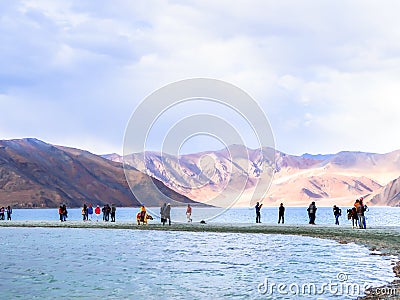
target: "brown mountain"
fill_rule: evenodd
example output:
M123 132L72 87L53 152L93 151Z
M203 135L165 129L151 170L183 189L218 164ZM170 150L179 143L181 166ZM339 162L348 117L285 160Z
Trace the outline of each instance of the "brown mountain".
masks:
M122 164L108 160L88 152L76 149L51 145L35 139L14 140L0 141L0 206L11 205L18 207L57 207L61 203L65 203L70 207L78 207L86 203L101 204L114 203L118 206L139 206L140 204L136 197L132 194L126 181ZM133 168L131 168L125 172L130 179L136 195L141 199L152 199L152 204L159 206L165 202L177 201L175 205L194 202L188 198L183 196L168 188L160 181L153 179Z
M320 155L313 155L307 154L300 156L291 155L276 151L266 148L259 150L252 150L240 145L233 145L228 149L177 156L152 152L139 153L128 155L124 158L126 163L151 176L160 180L165 184L176 191L198 201L218 205L218 203L229 204L233 197L240 194L240 198L233 204L237 206L252 206L256 200L271 205L277 205L281 202L291 205L303 206L308 205L310 201L316 201L318 205L329 206L333 204L346 205L353 203L355 199L361 196L367 196L367 201L392 179L400 176L400 150L385 154L344 151L336 154ZM393 205L384 198L379 205ZM121 161L122 157L113 155L113 159ZM273 180L270 189L271 169L273 173ZM263 193L268 190L267 194Z
M400 177L396 179L395 179L385 186L380 193L376 195L372 198L371 203L375 205L383 205L396 206L400 206Z

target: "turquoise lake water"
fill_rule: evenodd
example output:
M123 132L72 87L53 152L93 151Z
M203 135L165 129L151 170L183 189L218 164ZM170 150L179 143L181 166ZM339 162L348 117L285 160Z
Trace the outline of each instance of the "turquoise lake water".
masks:
M392 270L395 257L371 255L367 248L353 244L343 245L333 241L299 236L233 233L214 233L95 229L49 228L0 228L1 241L0 246L0 299L139 299L146 295L145 299L354 299L362 293L366 285L379 286L395 280ZM367 214L367 226L399 226L400 208L372 207ZM230 209L209 223L255 223L254 209ZM57 209L14 209L13 220L58 220ZM306 224L308 220L305 208L289 207L286 212L286 224ZM138 208L117 208L117 222L134 222ZM334 220L331 209L320 207L317 213L317 223L333 226ZM262 208L262 223L277 224L277 208ZM185 208L172 208L172 220L185 220ZM211 214L206 209L193 208L193 217L199 219ZM69 220L81 220L80 209L69 209ZM351 226L349 221L343 215L340 226ZM286 289L277 291L278 285L286 285Z
M128 230L52 228L0 228L0 233L3 238L0 244L0 292L0 299L141 299L143 295L147 299L330 299L356 299L356 293L345 294L337 289L341 285L360 285L360 293L365 285L378 286L392 281L395 277L391 271L394 257L371 256L367 248L352 244L340 244L333 241L297 236L254 234L179 232ZM318 294L296 292L296 286L300 289L305 284L315 285ZM293 289L283 294L271 288L272 284L285 284ZM336 289L323 288L327 284L336 284Z

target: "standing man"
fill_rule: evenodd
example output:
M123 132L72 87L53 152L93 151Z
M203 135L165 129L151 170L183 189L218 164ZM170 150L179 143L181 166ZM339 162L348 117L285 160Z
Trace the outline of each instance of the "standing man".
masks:
M6 212L7 214L7 220L10 220L11 221L12 210L11 206L7 206Z
M284 220L285 206L284 208L283 203L281 203L279 207L279 214L278 223L279 225L281 220L282 220L282 224L284 224Z
M59 213L60 221L63 222L64 220L64 212L63 207L61 204L58 211Z
M188 222L192 222L191 216L192 212L192 208L189 203L187 206L186 214L188 221Z
M264 204L259 204L259 202L257 202L255 207L256 213L256 223L261 223L261 216L260 211L263 205Z
M115 204L112 204L111 209L111 222L115 222L116 211L116 207Z
M63 204L62 208L63 212L63 221L65 222L68 216L68 212L66 204Z
M106 206L106 210L105 221L108 222L110 217L111 209L110 205L108 203Z
M317 208L314 201L309 205L309 206L307 210L308 211L309 219L309 224L315 225L316 214Z
M168 204L164 203L161 207L160 210L160 214L161 222L164 226L166 222L165 214L166 206Z
M335 225L339 225L339 218L341 215L341 209L335 205L333 207L333 213L335 217Z
M170 226L171 224L171 207L170 203L168 203L165 209L164 214L165 220L165 222L167 218Z
M357 212L359 224L359 228L362 229L366 229L366 225L365 212L367 208L366 205L363 204L363 199L361 196L359 203L359 204L357 207Z

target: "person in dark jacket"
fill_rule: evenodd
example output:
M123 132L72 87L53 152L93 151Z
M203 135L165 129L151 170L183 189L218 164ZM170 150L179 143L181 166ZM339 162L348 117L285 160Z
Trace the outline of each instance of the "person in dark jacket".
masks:
M169 219L168 220L169 225L171 225L171 207L170 203L168 203L164 211L164 215L165 219Z
M338 225L339 225L339 218L341 215L341 209L335 205L333 207L333 213L335 217L335 224Z
M282 224L284 224L284 220L285 206L284 208L283 203L281 203L279 207L279 214L278 223L279 225L281 220L282 220Z
M6 212L7 214L7 220L10 220L11 221L12 210L11 206L7 206Z
M165 214L165 210L166 210L167 203L164 203L162 207L161 205L160 212L160 214L161 222L164 226L166 222Z
M86 221L87 219L87 206L88 205L84 204L82 209L81 212L82 213L83 221Z
M256 223L261 223L261 213L260 211L263 205L264 204L259 204L259 202L257 202L255 207L256 213Z
M65 222L68 216L68 212L66 204L65 203L62 207L63 211L63 221Z
M115 222L116 211L116 207L115 204L112 204L111 209L111 222Z
M315 225L316 214L317 208L314 201L309 205L309 206L307 210L309 218L309 224Z

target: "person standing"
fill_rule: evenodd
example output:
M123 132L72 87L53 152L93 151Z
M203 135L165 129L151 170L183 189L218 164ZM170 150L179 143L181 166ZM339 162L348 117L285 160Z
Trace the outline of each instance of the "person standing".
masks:
M97 222L98 222L100 213L101 213L101 210L99 205L97 205L95 209L96 221Z
M86 221L87 219L87 206L88 205L84 204L82 209L82 213L83 221Z
M115 222L116 211L116 207L115 204L112 204L111 209L111 222Z
M279 210L279 214L278 223L279 225L281 220L282 220L282 224L284 224L284 220L285 206L284 208L283 203L280 203Z
M186 214L188 221L188 222L192 222L191 216L192 212L192 208L189 203L187 206Z
M8 205L6 210L7 216L7 220L10 220L11 222L12 208L9 206Z
M339 225L339 218L341 215L341 209L335 205L333 207L333 213L335 217L335 225Z
M169 202L166 207L164 212L165 218L165 219L169 219L168 220L169 225L171 225L171 206Z
M68 213L66 204L65 204L62 206L63 210L63 221L65 222L68 216Z
M359 224L359 228L362 229L366 229L366 221L365 217L366 205L363 204L363 198L360 198L359 203L359 204L356 209L357 209L358 220Z
M103 221L106 221L106 212L107 208L105 203L102 209Z
M105 217L105 221L108 222L110 218L111 208L109 204L106 205Z
M315 225L316 214L317 208L314 201L312 201L307 210L308 211L309 219L309 224Z
M166 222L165 214L166 206L168 204L164 203L160 208L160 214L161 222L164 226Z
M0 220L5 220L5 209L6 208L2 207L0 209Z
M260 211L263 205L264 204L259 204L259 202L257 202L255 207L256 213L256 223L261 223L261 215Z
M63 211L63 207L61 204L58 210L60 221L63 222L64 220L63 214L64 215Z
M93 208L92 204L89 204L89 207L87 209L87 217L88 215L87 219L90 221L92 221L93 212Z

